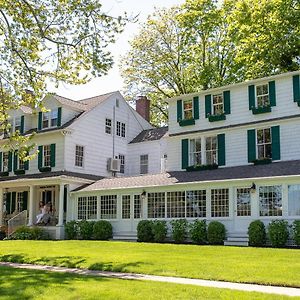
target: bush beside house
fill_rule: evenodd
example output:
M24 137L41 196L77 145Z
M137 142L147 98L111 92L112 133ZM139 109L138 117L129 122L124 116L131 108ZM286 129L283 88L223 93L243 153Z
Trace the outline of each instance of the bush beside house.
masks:
M251 246L261 246L265 245L266 239L266 233L265 226L263 222L259 220L256 220L251 222L248 228L249 244Z

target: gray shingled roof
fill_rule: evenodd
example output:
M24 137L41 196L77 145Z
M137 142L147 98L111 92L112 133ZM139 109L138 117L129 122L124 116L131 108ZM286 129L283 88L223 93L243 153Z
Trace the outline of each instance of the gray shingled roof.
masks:
M300 160L293 161L277 162L265 165L250 165L231 167L221 168L213 170L197 171L193 172L181 171L171 172L159 174L116 178L104 178L80 190L81 192L86 191L107 190L111 189L147 187L156 186L168 186L183 183L203 182L214 181L219 181L241 179L250 179L270 177L285 176L300 175Z
M112 92L105 94L92 97L80 100L78 102L84 105L87 105L89 109L90 109L94 107L100 103L101 103L107 99L113 94L119 91L115 91L113 92Z
M156 128L145 130L144 130L133 139L130 143L130 144L148 141L152 141L159 140L163 137L165 136L165 135L168 131L168 127L162 127L160 128Z
M81 103L78 101L73 100L68 98L57 95L54 94L53 97L59 102L63 105L71 107L75 109L81 110L84 111L88 110L89 107L85 104Z

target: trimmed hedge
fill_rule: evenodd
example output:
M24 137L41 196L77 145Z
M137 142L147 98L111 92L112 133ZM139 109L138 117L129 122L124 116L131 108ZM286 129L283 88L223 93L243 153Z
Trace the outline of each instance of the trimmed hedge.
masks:
M112 226L109 221L104 220L100 220L100 221L95 222L93 226L93 238L97 240L107 240L113 237L113 231Z
M248 229L249 241L249 245L252 246L262 246L265 244L266 240L266 233L265 226L263 222L259 220L255 220L250 223Z
M206 220L195 220L193 223L189 224L189 231L190 237L193 243L198 244L206 244L207 242L207 229Z
M160 243L165 241L167 234L167 225L166 221L158 220L154 220L151 225L152 229L152 233L154 242Z
M175 220L171 221L172 231L172 239L173 239L175 243L183 243L186 239L187 235L188 223L186 219L177 219L179 220Z
M9 239L18 240L49 240L49 234L41 228L37 227L33 227L21 226L23 227L19 227L9 238Z
M152 221L148 220L143 220L139 222L137 228L137 241L140 242L152 242L154 241L154 237L152 229Z
M289 236L288 227L288 222L284 220L274 220L270 222L268 226L268 232L269 238L271 242L272 247L282 247L286 245Z
M73 220L66 223L64 229L65 227L65 235L66 239L72 240L77 239L78 233L78 222L77 222Z
M294 240L296 245L300 246L300 220L295 220L292 225L293 238Z
M224 225L220 222L216 221L211 221L208 226L207 233L208 243L214 245L223 245L226 235L226 230Z

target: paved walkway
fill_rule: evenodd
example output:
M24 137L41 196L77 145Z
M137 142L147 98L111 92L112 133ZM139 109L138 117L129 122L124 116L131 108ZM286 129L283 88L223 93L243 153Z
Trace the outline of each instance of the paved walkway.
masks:
M300 288L294 288L253 284L234 283L230 282L209 280L193 279L178 277L173 277L150 275L104 271L96 271L84 269L47 266L27 264L23 264L6 262L0 262L0 266L4 266L16 268L38 270L57 272L69 273L81 275L85 275L105 277L121 279L139 280L143 280L172 283L193 285L217 288L221 288L245 291L252 292L257 292L290 296L300 296Z

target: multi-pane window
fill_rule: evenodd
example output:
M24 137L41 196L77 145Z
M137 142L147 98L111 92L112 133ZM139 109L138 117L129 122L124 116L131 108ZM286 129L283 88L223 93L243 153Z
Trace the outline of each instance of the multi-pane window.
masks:
M86 220L97 219L97 197L95 196L90 196L88 197L79 197L78 200L78 219L81 220Z
M213 164L217 164L217 151L218 153L217 144L217 137L215 136L213 137L207 137L206 140L206 164L210 165Z
M280 185L276 185L278 186L263 186L259 188L259 204L260 216L282 216L282 189Z
M185 192L168 192L167 195L167 218L184 218L185 216Z
M201 157L201 139L192 139L190 140L189 155L189 165L191 166L200 165L202 164Z
M229 215L229 190L227 189L212 189L211 192L211 216L214 217L228 217Z
M269 92L268 88L268 84L262 84L264 85L260 85L256 86L256 93L257 107L266 106L270 105Z
M192 119L193 117L193 101L191 100L184 100L183 103L183 113L184 119Z
M76 145L75 154L75 166L79 167L83 167L84 151L84 147L79 145Z
M17 162L18 164L16 169L20 170L24 170L25 168L25 163L22 159L18 158Z
M2 170L0 171L5 172L9 171L8 170L9 162L9 152L3 152L2 157Z
M300 216L300 185L289 185L288 188L288 212L289 216Z
M23 196L24 196L23 192L18 192L16 193L17 203L17 212L19 212L23 211L23 200L24 202Z
M120 161L120 173L124 174L125 172L125 156L121 154L120 153L118 157Z
M48 128L49 126L50 112L45 112L43 113L42 124L42 128Z
M118 136L125 137L126 135L126 124L118 121L116 123L116 135Z
M117 195L108 195L104 196L101 196L100 209L100 218L103 219L116 219L117 217Z
M271 134L271 130L270 128L266 128L264 129L258 129L257 132L257 157L258 159L271 158L272 156L272 149Z
M205 217L206 217L206 190L195 190L193 191L186 191L186 217L190 218Z
M251 203L250 188L238 188L237 191L237 199L236 206L237 204L236 210L237 216L251 216Z
M51 146L49 145L44 145L43 148L43 166L45 167L49 167L51 164Z
M140 174L147 174L148 172L148 154L144 155L140 155Z
M56 109L54 110L52 110L51 113L51 125L49 126L53 127L57 126L58 116L58 110Z
M218 95L213 95L213 110L212 110L214 115L219 115L224 113L224 107L223 98L223 94L216 94Z
M148 193L148 218L165 218L165 193Z
M121 123L121 137L125 137L126 135L126 127L125 123Z
M139 195L134 195L134 219L140 219L142 216L142 205L141 196Z
M112 130L112 120L107 118L105 120L105 133L110 134L111 134Z
M14 122L14 129L15 133L17 131L21 132L21 117L19 116L20 117L15 117Z
M47 112L43 112L42 123L42 128L56 127L57 126L58 118L58 111L57 109L53 109L53 110Z
M130 195L122 195L122 219L130 219Z

